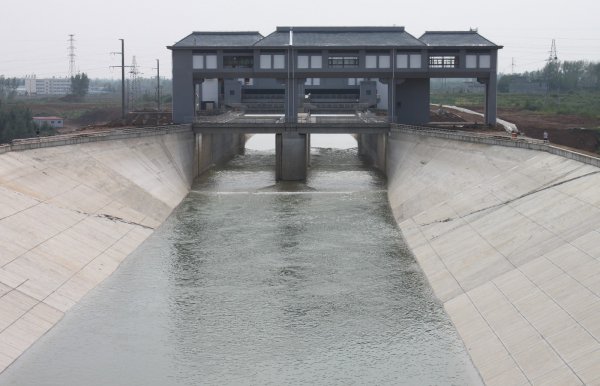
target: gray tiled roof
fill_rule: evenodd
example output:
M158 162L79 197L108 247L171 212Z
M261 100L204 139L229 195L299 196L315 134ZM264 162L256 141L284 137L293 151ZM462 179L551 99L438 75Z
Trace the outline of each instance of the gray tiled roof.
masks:
M481 36L477 31L427 31L418 39L421 41L431 47L445 46L454 47L498 47L497 45Z
M176 43L173 47L224 47L251 46L264 37L258 31L249 31L247 32L194 32L188 36Z
M381 46L379 47L398 46L423 46L424 44L404 30L405 27L278 27L276 31L255 44L256 46L265 47L276 47L287 46L289 43L289 35L290 28L293 28L293 45L304 47L328 47L326 46L352 47Z

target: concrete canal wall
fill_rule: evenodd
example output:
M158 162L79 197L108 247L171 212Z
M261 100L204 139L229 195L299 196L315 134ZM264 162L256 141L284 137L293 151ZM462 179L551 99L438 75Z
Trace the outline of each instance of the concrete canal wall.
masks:
M404 237L456 327L483 379L488 385L554 384L559 385L600 384L600 175L599 160L576 154L563 154L586 163L545 152L495 145L493 140L466 138L450 134L441 139L408 131L395 131L389 136L387 166L390 204Z
M127 130L88 136L62 137L24 141L3 147L0 157L0 372L9 365L50 328L89 291L111 274L127 256L137 248L166 218L187 194L197 173L237 152L240 136L194 136L189 126L140 130Z

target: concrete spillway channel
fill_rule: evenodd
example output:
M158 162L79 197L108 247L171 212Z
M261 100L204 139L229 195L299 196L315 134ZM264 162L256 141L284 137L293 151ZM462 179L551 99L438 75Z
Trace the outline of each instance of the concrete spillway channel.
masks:
M486 384L593 384L600 381L600 160L541 145L540 151L504 145L515 145L471 136L398 130L391 133L387 140L388 197L396 220L407 242L453 322ZM162 131L114 134L101 140L74 140L47 147L8 151L0 155L0 371L6 368L51 327L91 289L111 274L165 219L187 194L195 176L218 156L207 152L211 138L198 139L187 126ZM234 150L239 143L221 143L220 148Z

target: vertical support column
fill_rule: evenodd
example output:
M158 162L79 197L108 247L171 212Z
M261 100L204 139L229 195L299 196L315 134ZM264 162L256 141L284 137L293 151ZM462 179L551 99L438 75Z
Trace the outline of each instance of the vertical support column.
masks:
M310 152L309 143L309 135L295 132L287 132L276 134L276 180L291 181L302 181L306 180L307 174L308 161Z
M297 123L298 112L304 101L305 83L305 79L288 79L285 83L285 97L284 101L285 113L286 122L291 123Z
M193 79L193 74L192 51L172 50L173 68L173 96L172 107L173 111L172 118L174 123L191 123L194 115L194 109L195 87Z
M397 80L394 90L394 107L395 123L412 124L424 124L430 121L430 78L412 78L410 79L403 79Z
M388 92L387 90L388 96L388 105L387 109L388 117L388 121L391 123L396 123L395 103L396 97L396 81L392 79L386 79L385 83L387 84Z
M358 141L359 155L365 158L368 163L385 173L386 169L387 141L388 133L380 133L378 134L359 134L357 140Z
M485 124L493 126L496 124L497 114L497 76L495 70L490 74L490 78L486 81L485 86Z

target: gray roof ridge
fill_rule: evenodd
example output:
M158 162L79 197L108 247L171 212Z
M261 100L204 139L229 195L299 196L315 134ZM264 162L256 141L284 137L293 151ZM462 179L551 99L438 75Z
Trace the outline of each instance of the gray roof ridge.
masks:
M216 35L260 35L261 37L265 37L258 31L195 31L188 35L188 37L195 34Z
M275 32L288 32L292 30L296 32L405 32L405 26L277 26Z
M422 35L429 34L451 34L449 33L455 34L459 33L460 34L479 34L477 30L436 30L434 31L425 31Z

